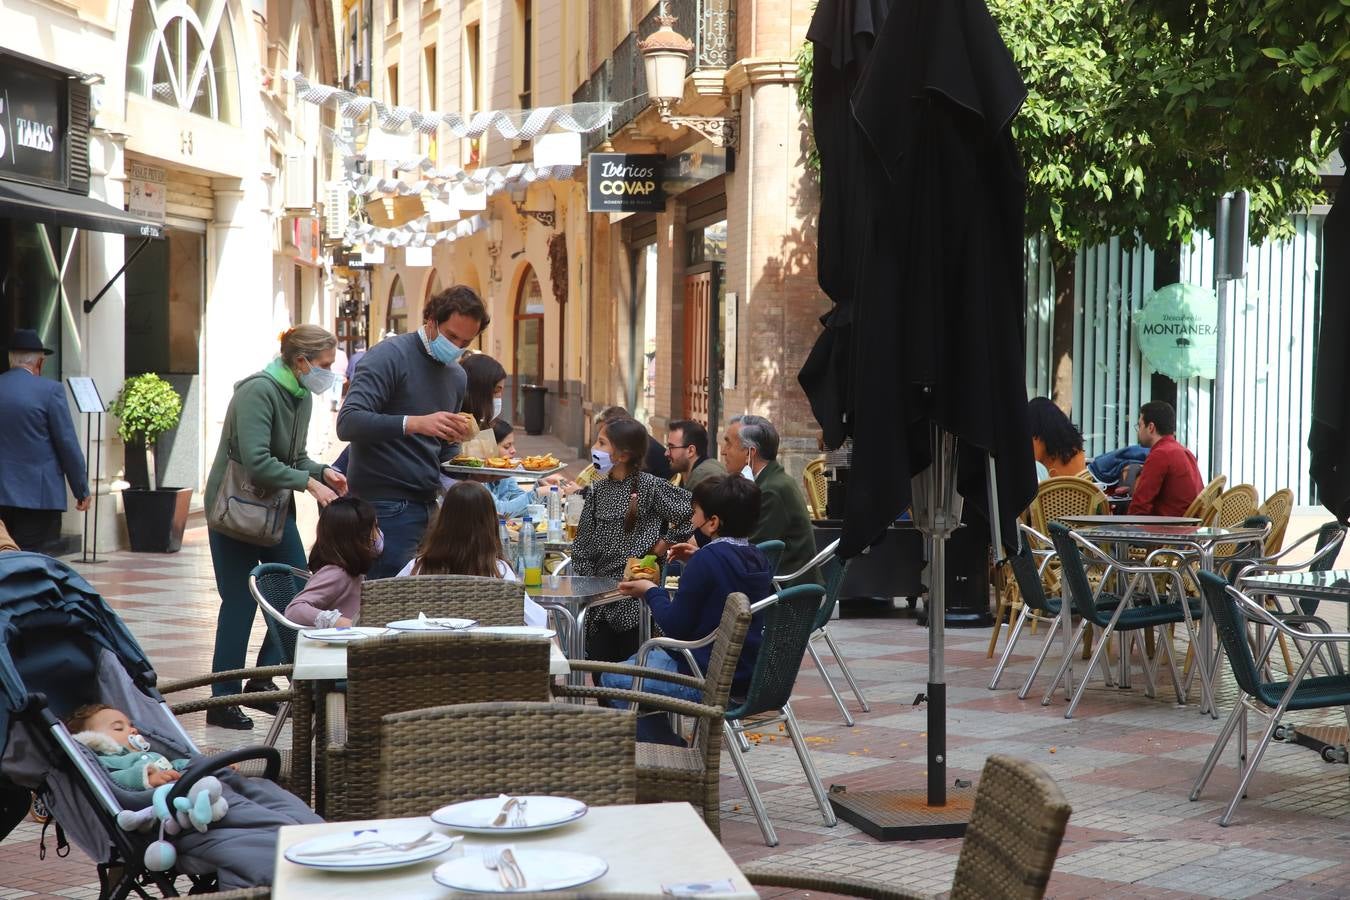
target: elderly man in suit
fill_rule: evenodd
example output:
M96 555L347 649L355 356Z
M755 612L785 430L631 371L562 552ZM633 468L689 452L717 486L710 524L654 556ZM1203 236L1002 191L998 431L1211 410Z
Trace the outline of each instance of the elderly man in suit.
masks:
M9 370L0 375L0 421L6 424L0 431L0 517L21 549L48 553L59 543L61 516L67 506L66 483L76 498L78 511L87 510L91 501L85 461L80 448L62 383L40 377L45 360L53 351L44 347L35 330L17 329L8 346Z
M772 423L760 416L746 415L733 418L723 437L721 455L729 472L745 474L746 468L761 491L761 509L758 523L749 539L752 544L770 540L782 540L785 546L777 574L795 573L808 564L817 552L813 527L801 488L776 460L780 437ZM808 573L794 583L818 583L817 573Z

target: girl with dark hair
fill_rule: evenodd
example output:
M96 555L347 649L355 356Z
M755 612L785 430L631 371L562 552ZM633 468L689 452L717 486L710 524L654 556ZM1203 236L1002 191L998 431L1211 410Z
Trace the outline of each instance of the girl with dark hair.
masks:
M293 622L310 627L343 627L352 625L359 617L362 582L382 550L383 539L374 507L359 498L338 498L322 509L317 526L315 542L309 555L309 567L313 575L287 607L284 615Z
M500 578L514 582L519 578L506 561L499 535L497 512L491 494L482 484L461 480L450 487L444 497L438 514L429 527L414 558L398 573L399 577L425 575L457 575ZM526 595L524 609L524 622L529 625L547 625L547 613Z
M688 492L642 470L648 439L646 427L630 418L620 417L601 423L591 456L599 477L582 490L585 502L572 549L573 573L617 579L623 576L628 558L655 554L663 557L671 545L690 537L691 500ZM597 607L587 621L587 657L606 661L621 661L636 653L640 601L628 600Z
M1047 477L1070 476L1080 475L1086 468L1083 438L1079 430L1053 401L1044 397L1037 397L1028 402L1028 415L1035 460L1047 469Z
M507 374L502 365L493 357L480 353L474 353L463 357L460 363L467 375L467 383L461 411L472 414L481 430L489 428L492 422L501 416L505 382Z

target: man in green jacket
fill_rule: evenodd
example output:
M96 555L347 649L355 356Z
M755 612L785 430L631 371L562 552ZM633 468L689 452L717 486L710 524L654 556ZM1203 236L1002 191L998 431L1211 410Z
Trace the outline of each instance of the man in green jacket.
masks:
M779 444L778 432L772 423L760 416L746 415L733 418L723 438L721 455L729 473L744 473L747 468L761 491L761 509L758 523L748 540L756 544L770 540L784 541L785 548L776 573L780 575L799 571L808 564L817 552L812 522L800 487L776 460ZM813 571L792 583L820 583L819 573Z

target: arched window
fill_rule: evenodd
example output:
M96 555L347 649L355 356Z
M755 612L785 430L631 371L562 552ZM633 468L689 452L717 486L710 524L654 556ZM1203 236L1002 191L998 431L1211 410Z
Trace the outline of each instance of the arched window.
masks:
M228 9L228 0L134 0L128 56L127 82L129 91L188 112L230 124L238 124L238 84L235 48Z
M405 333L408 329L408 318L407 301L401 279L395 275L390 290L389 301L386 320L386 333L392 335Z
M523 394L521 384L542 384L544 377L544 318L545 306L539 281L532 267L527 265L518 285L514 314L514 371L516 390L516 410L523 410Z

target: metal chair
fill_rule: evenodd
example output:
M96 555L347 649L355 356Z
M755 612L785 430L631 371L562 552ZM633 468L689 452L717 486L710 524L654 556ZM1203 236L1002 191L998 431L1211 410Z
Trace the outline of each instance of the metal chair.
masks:
M362 586L361 615L363 622L373 625L383 625L393 621L416 618L420 611L428 615L473 618L483 625L521 625L524 620L524 586L519 582L511 582L496 578L449 575L419 575L365 581Z
M1184 621L1193 644L1200 638L1196 622L1201 613L1199 603L1186 598L1179 571L1173 567L1127 565L1115 560L1077 534L1059 523L1051 523L1051 539L1060 559L1064 585L1081 620L1071 640L1070 651L1062 662L1042 701L1047 706L1072 662L1072 652L1082 641L1086 629L1090 624L1101 629L1100 641L1093 651L1084 678L1079 682L1064 717L1071 718L1081 700L1092 672L1113 635L1121 633L1120 662L1123 679L1128 672L1131 646L1140 640L1141 632L1152 631L1163 647L1176 695L1182 703L1186 696L1178 677L1178 668L1166 626ZM1080 546L1098 562L1108 566L1128 579L1120 603L1108 610L1099 608L1090 586ZM1155 697L1158 657L1142 652L1146 696ZM1159 595L1155 578L1175 588L1179 601L1163 602ZM1141 589L1147 591L1153 602L1133 607L1128 598ZM1201 665L1202 693L1209 709L1209 683L1207 666Z
M568 795L591 805L631 804L636 801L635 715L629 711L549 702L485 702L412 710L383 716L381 727L378 814L381 818L421 816L442 805L502 794Z
M970 819L961 848L950 893L951 900L982 900L996 897L1002 900L1037 900L1045 894L1072 808L1060 789L1044 770L1029 762L1002 755L990 755L982 769ZM913 900L927 896L899 887L815 870L782 868L772 862L743 864L742 871L753 885L788 888L879 900Z
M1294 629L1291 623L1322 624L1313 617L1276 616L1216 575L1202 571L1199 576L1209 612L1213 617L1239 690L1238 698L1193 786L1189 799L1196 801L1236 730L1239 741L1239 782L1228 805L1218 822L1227 827L1286 712L1342 707L1350 724L1350 678L1344 674L1337 649L1326 654L1334 664L1333 675L1308 677L1315 654L1307 654L1289 681L1263 681L1260 669L1274 644L1276 634L1322 647L1350 644L1350 634L1327 631L1315 633ZM1247 719L1250 711L1269 719L1253 753L1247 754ZM1273 629L1273 633L1255 656L1248 642L1248 621Z
M825 477L826 460L822 457L811 461L806 465L803 475L804 494L809 511L813 519L823 519L826 515L828 489Z
M325 802L324 816L330 820L373 819L378 813L382 719L389 714L454 704L499 701L546 701L550 698L549 645L545 640L473 632L467 633L408 633L370 638L348 645L346 702L339 721L330 721L316 754L325 764L325 774L318 792Z
M863 712L870 712L870 707L828 628L838 604L840 592L847 566L835 556L839 541L835 540L825 547L798 572L775 577L774 581L780 589L814 569L820 567L826 593L816 619L816 626L807 645L807 651L831 694L847 726L853 726L855 723L814 646L816 640L823 638Z
M248 578L248 586L251 595L262 612L267 631L280 647L284 665L293 665L297 635L302 627L286 618L284 613L291 600L298 594L312 574L307 571L279 563L267 563L254 567ZM291 716L292 702L288 700L281 704L264 741L265 746L274 746L285 723Z
M767 558L769 563L770 571L776 573L780 564L783 553L786 547L785 542L778 540L768 540L754 545L763 552Z
M1316 531L1308 533L1282 552L1246 562L1234 572L1230 582L1242 587L1242 579L1255 576L1297 572L1305 570L1315 572L1328 571L1334 566L1346 535L1346 527L1333 520L1325 524ZM1276 616L1295 616L1314 617L1321 603L1317 599L1300 598L1295 607L1286 609L1275 595L1268 595L1264 597L1266 608ZM1289 563L1280 562L1311 540L1316 540L1313 557L1301 562ZM1294 670L1287 640L1283 634L1278 636L1286 671L1292 675ZM1300 652L1306 653L1306 648L1294 641ZM1258 636L1263 633L1263 629L1257 625ZM1322 621L1323 630L1330 628Z

